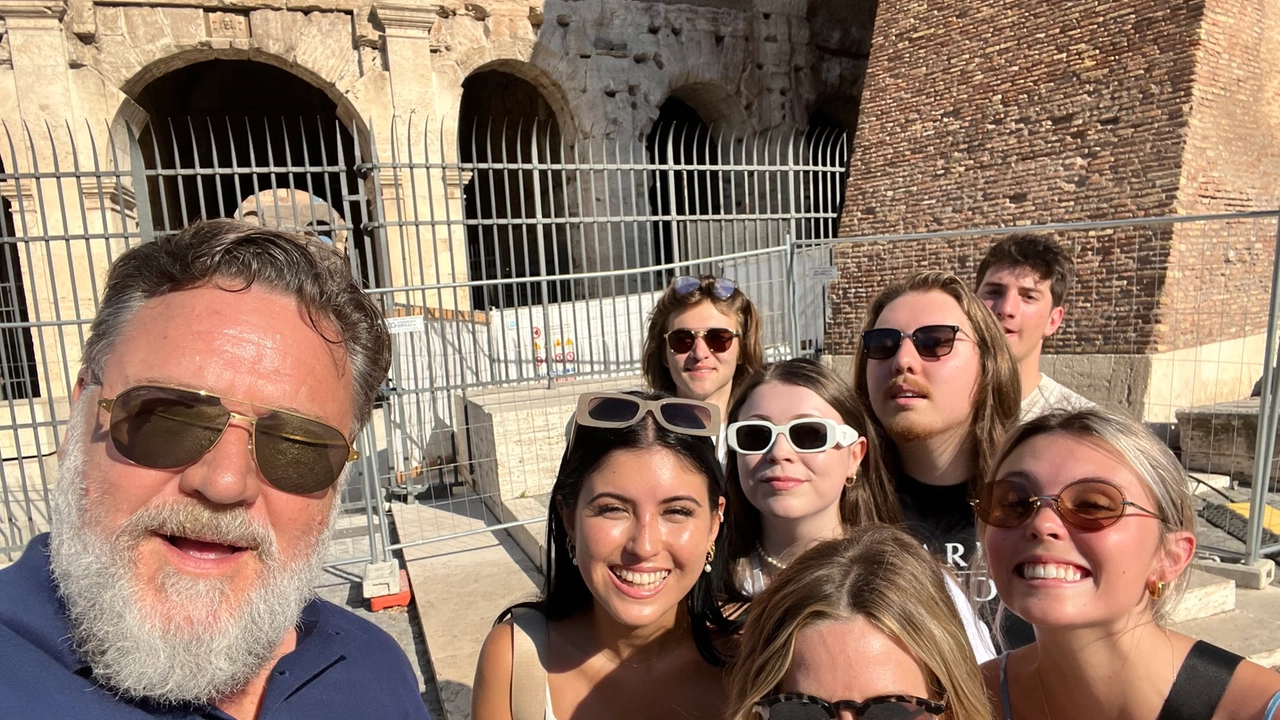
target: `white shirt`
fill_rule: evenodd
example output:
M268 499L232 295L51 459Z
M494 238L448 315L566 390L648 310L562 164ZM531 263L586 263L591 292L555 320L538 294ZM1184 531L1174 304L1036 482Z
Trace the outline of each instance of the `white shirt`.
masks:
M1030 394L1022 400L1020 421L1025 422L1055 410L1073 411L1096 406L1093 402L1058 383L1048 376L1041 373L1039 382Z

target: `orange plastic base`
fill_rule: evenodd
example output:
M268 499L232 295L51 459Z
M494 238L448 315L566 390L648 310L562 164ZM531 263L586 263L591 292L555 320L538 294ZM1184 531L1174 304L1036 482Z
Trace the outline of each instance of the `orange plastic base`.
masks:
M404 607L409 605L412 595L408 576L406 571L402 569L400 572L400 582L401 592L394 594L370 598L370 606L372 611L377 612L393 607Z

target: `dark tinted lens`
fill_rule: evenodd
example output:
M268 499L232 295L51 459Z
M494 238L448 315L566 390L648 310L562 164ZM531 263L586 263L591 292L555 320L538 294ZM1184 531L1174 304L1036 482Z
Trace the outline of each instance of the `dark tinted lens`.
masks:
M590 403L587 410L588 417L599 422L618 423L630 422L635 419L640 406L638 401L612 397L594 398Z
M671 331L667 336L667 342L670 350L676 354L683 354L692 350L696 341L696 337L695 332L685 329Z
M118 396L112 407L109 431L115 447L126 459L143 466L155 469L172 469L182 467L196 461L216 443L227 423L229 414L216 397L203 396L195 392L153 387L135 387Z
M659 411L666 422L674 427L698 430L705 430L709 428L711 423L710 411L706 408L685 403L671 402L659 406Z
M945 356L951 352L954 346L957 332L953 326L934 325L918 328L912 335L913 341L919 356L933 358Z
M824 424L816 422L801 422L789 426L788 439L795 450L817 450L826 446L828 437L827 429Z
M747 452L763 452L768 449L773 439L773 432L769 427L761 425L745 425L736 427L735 440L738 447Z
M834 717L822 706L803 700L790 700L774 705L769 709L769 720L830 720Z
M863 334L863 349L865 354L872 359L882 360L891 358L895 355L900 345L902 338L901 332L892 328L881 328L868 331Z
M1032 494L1029 488L1022 483L1009 480L996 480L982 487L978 494L978 503L974 511L983 522L994 527L1007 528L1019 527L1031 515L1034 509L1031 500Z
M1098 529L1115 523L1123 514L1123 495L1119 489L1107 483L1086 481L1072 484L1064 489L1059 500L1059 509L1072 524L1083 529Z
M276 411L257 419L254 449L256 461L263 475L273 486L282 491L295 494L308 494L325 490L336 481L347 461L349 447L344 437L336 429L315 421L288 413Z
M888 702L886 703L874 704L858 715L859 720L913 720L933 717L924 708L912 703L900 702Z
M719 353L723 353L728 351L735 337L733 331L722 328L712 328L705 333L704 339L708 347L712 352Z

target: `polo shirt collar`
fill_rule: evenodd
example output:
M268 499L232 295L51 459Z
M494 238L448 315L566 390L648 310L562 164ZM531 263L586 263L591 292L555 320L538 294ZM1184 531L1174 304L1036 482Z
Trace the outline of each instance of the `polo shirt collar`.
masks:
M58 593L50 571L49 534L45 533L32 539L22 556L6 573L6 582L0 584L0 621L12 628L72 672L88 677L92 675L91 667L75 650L71 639L66 605ZM333 614L340 611L318 599L312 599L302 610L297 627L298 638L295 649L280 659L273 668L264 694L262 711L276 707L317 677L346 658L349 641ZM10 617L3 615L5 608L19 608L20 615Z

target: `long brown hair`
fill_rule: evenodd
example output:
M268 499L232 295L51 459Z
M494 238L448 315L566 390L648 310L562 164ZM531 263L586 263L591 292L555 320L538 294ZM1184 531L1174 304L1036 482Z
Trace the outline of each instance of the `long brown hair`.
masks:
M736 659L728 671L729 720L752 720L754 702L773 694L791 664L796 636L801 629L817 624L861 617L904 646L915 659L930 686L933 698L946 698L948 720L992 720L980 672L959 615L947 589L940 566L915 540L898 528L878 524L855 528L847 538L817 544L788 566L752 604Z
M868 424L865 410L856 402L850 385L828 368L811 360L798 358L769 364L754 372L735 388L726 423L736 421L750 395L763 384L772 382L808 389L816 394L839 414L842 420L861 435ZM877 523L895 524L902 521L893 485L882 475L875 477L865 476L841 492L840 517L843 524L849 526ZM731 561L747 557L754 549L762 533L760 512L747 499L742 489L736 454L730 449L726 473L727 495L727 512L731 519L727 550ZM870 442L861 465L868 466L873 455L879 464L880 447ZM729 569L736 565L730 561Z
M943 292L956 301L971 324L978 350L981 371L973 397L969 432L976 452L976 467L970 481L972 492L992 470L996 453L1005 432L1019 420L1021 408L1021 386L1017 365L1002 331L991 312L975 294L956 276L941 271L925 271L887 287L872 301L865 315L863 332L872 329L887 306L896 299L911 293ZM883 473L890 487L899 468L900 459L882 424L874 412L867 383L867 358L864 353L860 334L854 380L854 391L869 420L867 438L870 446L881 444L884 449L880 466L868 465L868 475Z
M734 388L748 375L763 365L764 352L760 317L752 301L737 287L728 298L722 299L714 294L717 277L710 275L699 276L700 285L689 293L679 294L670 285L657 302L650 316L642 359L642 371L649 389L676 395L677 388L666 363L667 346L665 336L668 319L676 312L708 301L720 312L738 320L740 337L735 341L739 343L738 363L733 379Z

